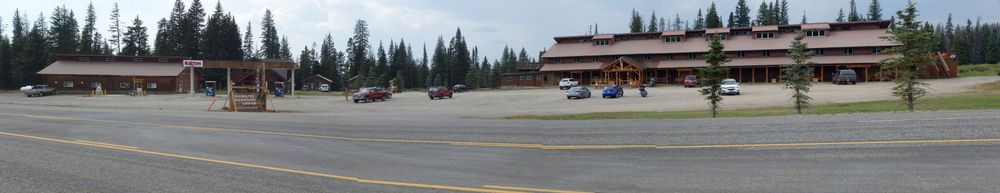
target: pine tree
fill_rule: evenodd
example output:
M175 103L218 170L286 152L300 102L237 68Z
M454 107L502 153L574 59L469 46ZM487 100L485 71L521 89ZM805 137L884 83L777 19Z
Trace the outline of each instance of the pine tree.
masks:
M180 56L183 54L182 51L181 43L183 32L183 28L185 24L185 13L186 5L180 0L176 0L173 8L168 20L167 26L165 31L167 36L164 40L165 40L164 45L166 50L163 51L163 55L164 54L172 56Z
M200 39L201 58L208 60L242 60L244 56L242 41L240 34L240 29L232 15L224 13L221 3L217 3L215 10L209 18L203 31L203 38Z
M845 15L842 8L841 8L838 13L838 15L836 19L834 20L837 22L846 22Z
M881 14L882 9L878 0L872 0L871 5L870 3L867 19L872 21L881 20L882 16L882 12Z
M446 47L442 36L439 36L433 54L431 71L432 83L435 86L446 85L448 80L447 77L448 69L450 69L449 63L446 61L449 61L447 52L448 48Z
M262 25L261 40L261 51L264 59L279 59L283 57L282 51L281 42L276 29L274 20L270 10L267 9L261 24Z
M137 16L133 22L133 26L127 27L127 30L123 37L122 41L124 46L118 55L131 56L141 56L150 55L149 51L147 29L143 25L142 21Z
M682 29L682 25L683 21L680 19L679 14L676 14L675 17L673 24L673 26L672 30L680 30Z
M23 85L31 83L26 80L28 74L22 73L30 61L25 56L33 53L27 53L29 47L30 48L27 36L30 30L28 26L27 16L22 16L19 10L16 10L12 19L12 33L10 48L9 57L10 63L8 72L10 72L9 77L10 82L7 86L13 87L16 85ZM22 48L20 49L13 49L15 48Z
M450 47L452 51L450 58L453 63L451 74L449 77L451 81L448 85L464 84L464 78L468 72L470 66L473 61L470 57L470 52L465 41L465 39L461 32L460 27L456 31L456 35L452 39Z
M955 34L955 29L952 18L952 14L950 13L949 12L946 24L944 28L944 36L945 36L942 41L944 42L944 49L945 51L949 51L954 50Z
M83 27L80 39L79 47L78 49L80 54L98 54L101 50L93 50L95 43L96 45L94 34L96 30L95 26L96 18L96 14L94 9L92 1L88 6L87 11L84 27Z
M422 57L420 61L420 66L418 70L418 76L421 80L417 82L422 84L421 87L426 88L432 86L433 86L432 78L430 77L431 75L431 69L429 68L427 51L426 44L427 43L424 43L422 48Z
M293 59L292 54L290 48L290 44L289 44L287 36L283 36L281 39L280 46L279 58L276 59L282 59L291 60Z
M9 37L4 35L5 31L4 25L2 25L3 21L2 17L0 17L0 89L12 89L14 84L13 84L11 75L12 57L10 41Z
M661 16L659 20L659 24L658 26L660 31L667 31L668 25L667 27L666 20L662 17Z
M736 27L750 27L751 25L750 11L751 11L746 2L746 0L739 0L737 4L737 6L735 10L734 22L733 26Z
M120 52L121 47L122 31L121 29L120 14L117 1L115 2L110 16L111 22L110 20L109 33L110 37L108 40L114 47L114 52ZM158 34L157 36L158 40L160 37ZM159 30L164 30L163 28Z
M854 0L851 0L850 3L850 7L848 17L848 21L853 22L860 21L864 20L863 19L857 10L856 4Z
M168 26L169 21L165 19L161 19L161 20L157 22L157 30L156 37L154 41L153 51L153 55L162 56L166 56L171 55L170 53L172 49L172 45L169 42L169 36L170 38Z
M906 105L908 110L913 112L916 101L928 92L925 87L929 84L919 81L919 74L921 70L933 61L927 54L931 49L930 41L931 35L925 30L920 29L920 24L917 20L918 11L915 9L916 4L908 0L907 7L895 13L899 18L896 29L891 31L892 35L882 38L900 45L889 49L885 51L894 57L881 61L882 71L898 70L895 81L896 85L893 89L893 94L900 97Z
M734 28L735 22L735 17L733 12L730 12L728 18L728 20L726 26L728 28Z
M369 69L366 66L366 58L369 54L368 50L369 48L369 33L366 21L364 20L357 20L354 30L353 37L348 40L348 63L350 67L349 76L344 78L353 77L359 75L366 76Z
M179 47L181 56L193 58L201 58L202 51L200 43L203 36L205 17L205 12L199 0L193 0L191 4L188 8L188 11L184 13L180 26L180 35L177 43Z
M252 27L252 23L248 22L245 33L244 34L242 46L243 60L248 61L253 61L259 59L259 55L254 44Z
M48 32L48 37L51 38L52 46L52 53L57 54L74 54L78 53L79 35L79 29L73 12L64 6L61 6L56 8L51 17L51 23Z
M779 15L778 20L775 24L786 25L788 25L790 20L788 12L789 11L788 6L787 0L781 0L780 6L780 8L776 10L780 10L778 14Z
M721 19L716 10L716 6L714 2L712 2L709 7L706 15L705 22L705 27L708 28L719 28L723 27L723 24Z
M654 11L651 15L649 25L647 31L648 32L655 32L659 31L659 27L657 24L657 18Z
M705 22L705 18L703 17L701 9L699 9L695 20L694 29L705 29L706 24Z
M769 7L766 1L763 1L760 6L758 12L754 26L758 26L765 25L770 25L771 20L770 15L771 15Z
M319 50L320 54L320 64L321 68L315 69L316 74L322 75L330 79L334 83L330 87L335 90L340 90L341 82L340 66L340 62L337 56L337 51L333 39L332 34L328 33L324 39Z
M643 30L643 25L641 15L634 9L633 8L631 19L629 25L630 29L632 33L642 32Z
M808 23L806 13L804 10L803 13L802 17L801 22L800 24L804 24Z
M813 63L809 61L812 54L808 49L808 45L802 41L804 38L804 34L800 31L791 44L788 57L795 63L782 67L782 73L785 84L785 88L793 90L792 99L794 108L798 114L802 114L802 109L807 107L812 99L807 93L810 92L812 79L814 75L813 68Z
M702 88L699 92L706 97L704 98L709 101L709 105L711 116L714 118L718 117L719 113L719 107L720 103L723 99L720 95L722 79L729 74L729 69L721 65L730 61L724 50L720 35L717 34L712 36L709 45L709 52L704 55L706 63L710 64L709 66L697 69L699 76L699 83Z

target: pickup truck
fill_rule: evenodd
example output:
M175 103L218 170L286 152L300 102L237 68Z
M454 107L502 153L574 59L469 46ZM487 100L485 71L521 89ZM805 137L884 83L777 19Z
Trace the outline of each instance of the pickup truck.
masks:
M47 85L32 85L30 86L26 86L21 88L20 90L28 97L38 96L55 95L56 93L55 89L54 88Z
M391 99L391 93L382 88L372 87L367 88L362 88L357 92L352 95L352 98L355 103L364 102L372 102L377 100L381 101L385 101L387 99Z
M576 86L579 86L579 81L573 78L564 78L560 80L559 84L560 90L566 90Z

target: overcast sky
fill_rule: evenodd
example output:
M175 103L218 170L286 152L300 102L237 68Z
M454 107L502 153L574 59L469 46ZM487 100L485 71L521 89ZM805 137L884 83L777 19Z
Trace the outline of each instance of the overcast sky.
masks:
M655 11L658 17L679 15L684 20L692 20L699 8L706 9L711 1L697 0L451 0L431 0L425 1L403 0L222 0L224 11L234 14L244 32L247 22L253 22L255 40L260 41L260 20L267 8L274 13L279 33L288 36L295 57L303 47L321 41L325 34L333 33L338 51L343 49L357 19L368 20L373 42L405 39L407 43L418 45L426 43L431 52L438 35L444 35L446 39L454 35L456 28L461 27L470 46L478 46L483 56L487 56L492 60L498 56L505 45L517 48L525 47L535 59L538 52L552 45L554 36L579 35L587 32L589 24L598 23L601 33L626 32L629 13L634 8L641 12L647 21L651 12ZM1000 22L1000 14L996 10L1000 5L1000 0L916 0L922 20L936 23L945 21L947 14L953 13L956 20L963 21L981 16L984 22ZM113 4L118 1L123 19L128 24L137 16L147 25L152 45L156 30L155 21L167 17L173 5L173 0L93 0L98 18L97 27L106 38L110 11ZM78 21L82 26L88 1L82 0L1 0L0 15L7 30L3 33L10 34L10 20L16 8L26 13L33 22L40 12L48 18L56 6L64 5L75 11ZM847 8L849 0L789 0L791 23L798 23L804 11L810 22L821 22L833 20L839 8ZM905 5L905 0L882 0L883 14L886 19ZM717 0L720 15L725 18L734 8L737 0ZM203 4L208 14L214 11L216 0L204 0ZM871 0L857 0L859 12L865 13ZM762 0L748 0L754 16ZM420 49L413 49L416 55L420 56ZM187 6L193 0L183 0Z

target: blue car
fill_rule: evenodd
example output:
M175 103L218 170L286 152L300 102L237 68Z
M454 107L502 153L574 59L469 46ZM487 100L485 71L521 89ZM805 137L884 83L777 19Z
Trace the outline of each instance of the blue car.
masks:
M615 98L622 97L624 93L623 89L621 86L617 85L609 85L604 88L602 97L605 98Z

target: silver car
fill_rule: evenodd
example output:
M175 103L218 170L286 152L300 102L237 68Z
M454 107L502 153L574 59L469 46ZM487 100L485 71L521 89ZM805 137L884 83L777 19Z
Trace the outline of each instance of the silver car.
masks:
M571 99L576 98L578 99L589 98L591 97L591 93L589 89L587 87L583 86L574 86L576 87L571 87L566 93L567 99Z
M55 89L54 88L47 85L32 85L30 86L26 86L21 88L21 90L27 97L38 96L55 95L56 93Z

